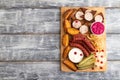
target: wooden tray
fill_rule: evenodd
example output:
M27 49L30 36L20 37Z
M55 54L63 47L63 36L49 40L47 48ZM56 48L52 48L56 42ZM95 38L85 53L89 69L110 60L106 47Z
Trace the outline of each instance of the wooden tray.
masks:
M69 9L78 9L81 7L62 7L61 10L61 54L60 52L61 56L61 71L70 72L74 71L72 70L62 62L66 59L63 58L63 52L65 48L62 43L62 39L64 34L65 34L65 32L63 28L63 24L64 18L63 16L65 12ZM106 29L103 34L98 37L102 38L102 43L104 43L100 45L103 46L104 52L103 53L105 54L103 54L105 61L104 59L105 62L103 66L102 65L102 69L100 68L101 66L94 67L94 69L92 68L87 69L83 70L78 70L75 72L80 72L85 71L89 72L102 71L106 71L107 60L106 53ZM90 10L94 10L98 12L96 14L101 12L102 13L104 18L104 22L103 23L105 27L105 9L102 7L83 7ZM99 53L97 52L96 52L94 53ZM96 61L97 63L97 58ZM98 43L100 43L99 41Z

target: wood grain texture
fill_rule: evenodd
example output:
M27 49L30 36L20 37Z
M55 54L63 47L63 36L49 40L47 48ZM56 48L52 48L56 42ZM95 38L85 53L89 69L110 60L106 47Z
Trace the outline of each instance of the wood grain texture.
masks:
M0 9L0 33L39 33L41 34L46 33L50 34L48 33L60 33L60 10L58 9L34 9L28 8L30 9ZM117 17L120 15L120 9L106 9L106 21L107 33L120 33L119 28L120 30L120 24L119 26L120 18Z
M56 22L56 15L58 12L58 10L56 9L7 9L9 10L0 9L0 33L25 33L23 32L28 33L59 33L58 31L59 27L58 29L59 25L59 22ZM58 14L57 16L59 16ZM47 11L49 12L46 12Z
M108 62L108 66L109 66L107 71L105 72L92 72L94 73L88 72L78 72L76 73L72 72L68 73L62 72L60 71L60 67L59 62L26 62L22 63L12 62L11 63L3 62L0 63L0 79L3 80L93 80L91 79L98 80L119 80L120 78L120 71L119 66L120 68L120 62L118 61L110 61Z
M59 55L59 35L53 34L55 35L51 35L49 34L47 35L0 35L0 60L6 61L13 60L15 61L20 60L33 61L31 60L35 61L46 60L50 61L48 60L53 60L57 59L58 61Z
M94 80L119 80L120 78L120 61L109 61L108 67L108 71L103 73L98 73L100 72L94 73L68 73L60 72L60 63L55 61L60 59L59 57L60 53L59 48L59 44L60 22L60 12L59 8L62 6L102 6L106 7L106 13L107 25L106 23L107 29L107 33L120 33L119 31L120 27L119 23L120 21L119 17L120 13L120 1L118 0L105 0L107 1L101 0L70 0L0 0L0 61L40 61L42 62L36 62L30 63L24 62L15 62L17 63L12 62L6 63L8 62L0 62L0 80L81 80L79 79L86 80L90 80L94 78ZM120 40L120 35L118 34L108 34L107 36L107 40L108 60L120 60L119 54L120 50L119 42ZM30 33L32 35L26 35L26 33ZM7 33L7 35L3 35L3 33ZM22 34L23 35L18 35L18 33ZM44 33L48 33L46 34L44 36ZM14 34L15 35L10 35L10 34ZM42 34L43 35L38 35L38 34ZM32 34L35 33L34 35Z
M41 35L0 35L0 61L47 61L60 60L60 42L59 44L60 40L60 35L58 34L45 34ZM108 34L107 37L107 48L108 60L120 60L120 53L119 55L120 49L120 45L118 45L120 40L120 35L116 34Z
M0 5L1 9L2 7L6 8L10 8L19 7L20 8L21 7L25 8L26 7L41 8L52 7L50 8L54 7L69 6L98 6L113 7L120 7L120 1L118 0L105 0L107 1L102 0L98 1L99 0L91 0L93 1L89 0L0 0Z

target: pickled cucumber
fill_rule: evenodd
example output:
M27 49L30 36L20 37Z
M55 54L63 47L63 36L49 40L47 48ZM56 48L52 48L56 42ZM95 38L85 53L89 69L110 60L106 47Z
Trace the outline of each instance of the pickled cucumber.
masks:
M79 63L78 64L77 66L83 65L84 64L88 61L90 61L88 60L94 58L94 54L92 54L86 58Z
M91 59L85 63L81 65L76 66L78 67L83 67L88 66L95 63L95 58L93 58Z
M94 67L94 64L92 64L88 66L80 67L77 69L82 70Z

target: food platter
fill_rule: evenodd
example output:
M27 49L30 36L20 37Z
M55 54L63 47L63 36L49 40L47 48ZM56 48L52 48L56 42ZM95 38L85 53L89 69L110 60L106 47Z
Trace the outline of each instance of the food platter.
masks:
M107 62L106 49L106 34L105 17L105 9L102 7L62 7L61 10L61 47L61 70L67 72L75 71L76 72L88 71L89 72L102 71L106 71Z

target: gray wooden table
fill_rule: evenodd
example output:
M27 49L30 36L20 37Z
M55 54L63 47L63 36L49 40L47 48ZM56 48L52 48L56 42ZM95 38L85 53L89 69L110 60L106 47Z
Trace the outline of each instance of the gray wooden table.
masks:
M120 0L0 0L0 80L120 80ZM61 72L60 69L60 16L60 7L63 6L104 6L106 9L106 16L107 38L107 46L108 64L108 68L106 72L83 72L75 73L73 72L69 73Z

